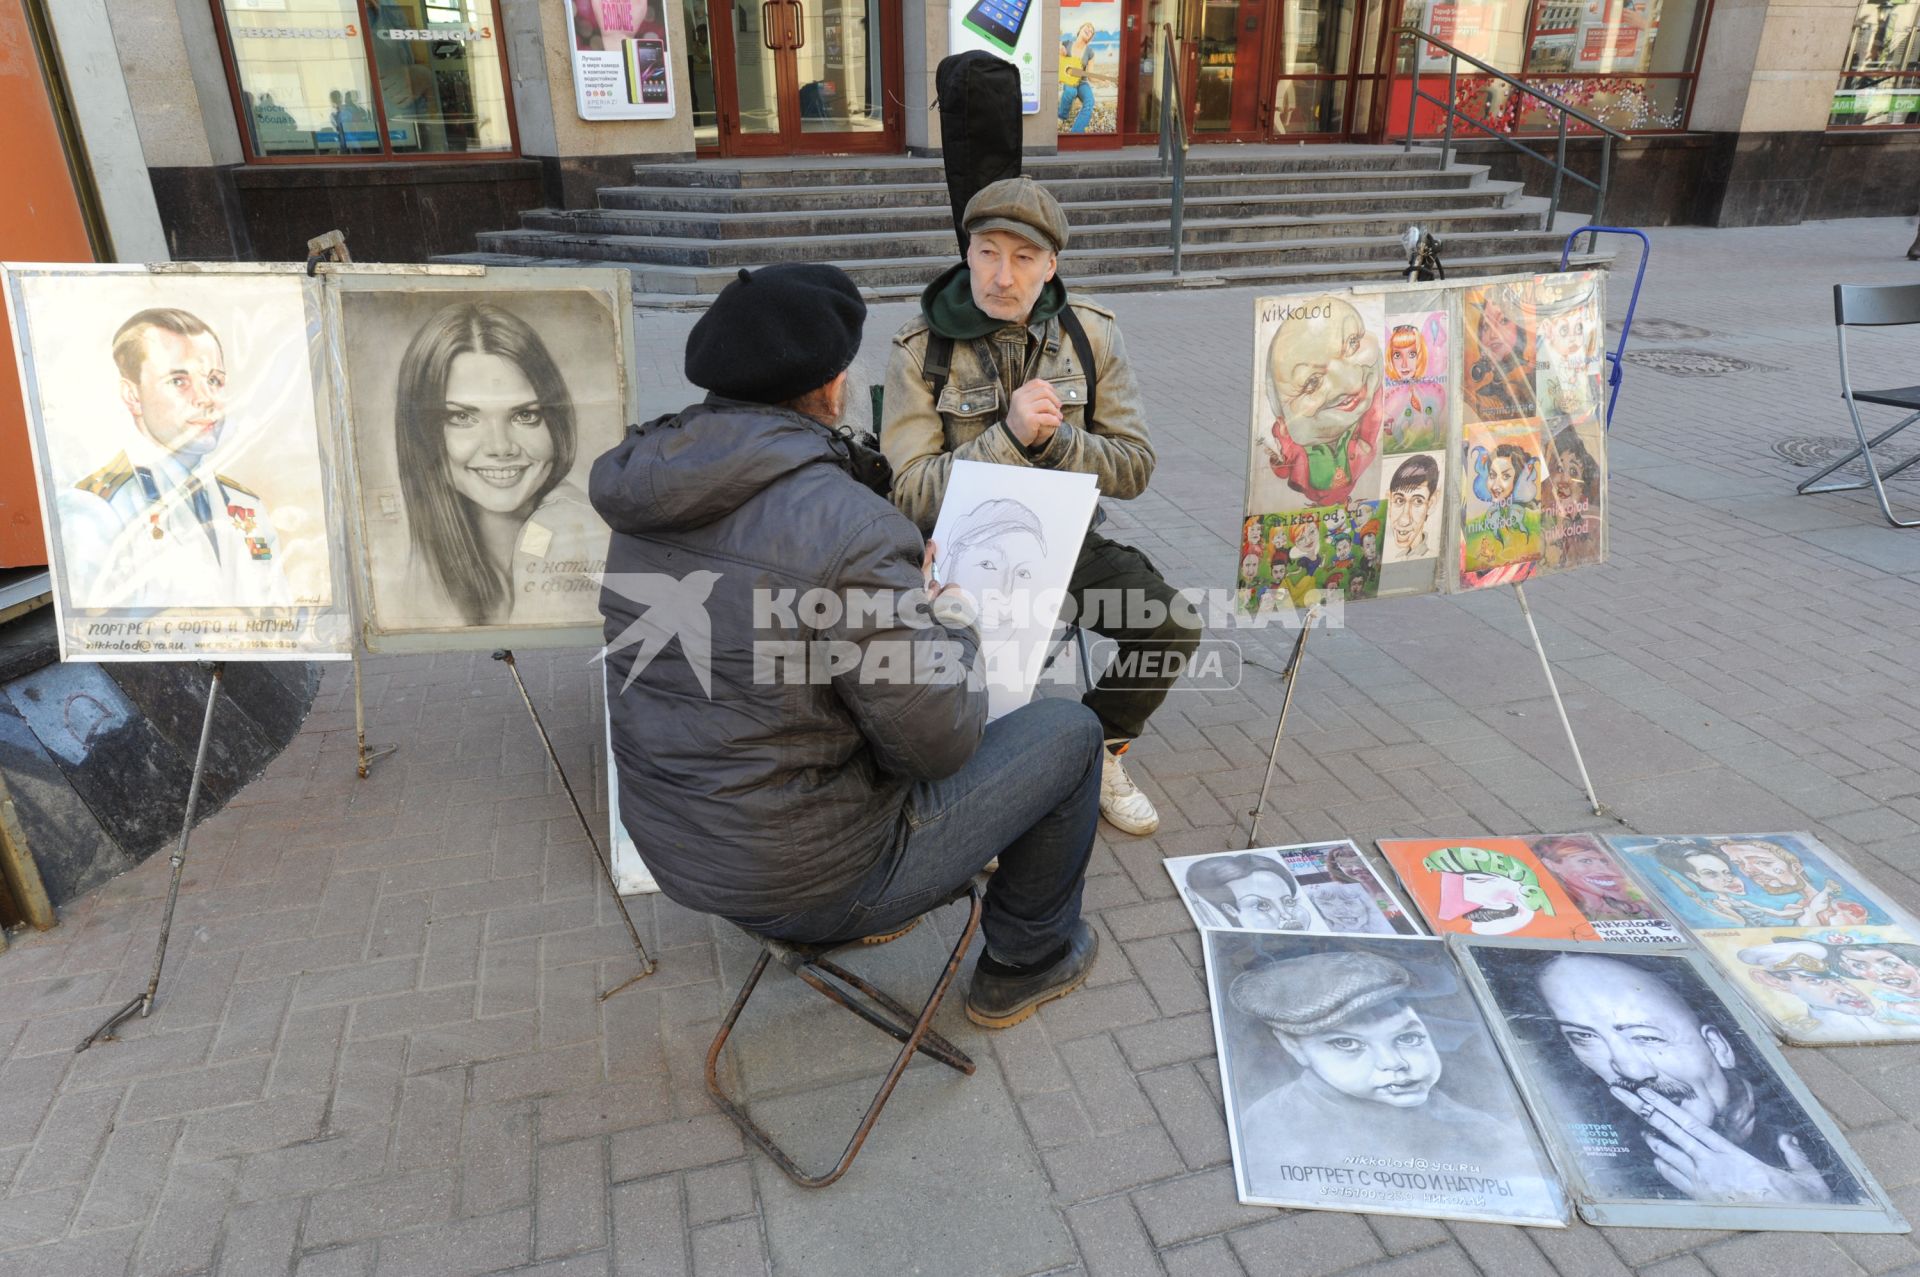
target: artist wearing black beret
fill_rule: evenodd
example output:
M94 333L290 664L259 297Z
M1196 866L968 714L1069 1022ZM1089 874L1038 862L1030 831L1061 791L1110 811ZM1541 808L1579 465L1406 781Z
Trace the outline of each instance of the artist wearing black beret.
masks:
M1004 1028L1087 981L1098 938L1079 910L1094 841L1103 755L1099 719L1077 702L1044 696L988 725L973 602L956 586L932 578L933 549L861 465L859 443L841 423L867 308L846 273L825 264L784 264L739 274L689 332L684 369L707 399L638 427L594 464L588 494L611 529L603 591L611 741L621 816L663 893L684 907L728 918L764 937L811 944L892 935L964 888L990 860L1001 862L980 912L984 949L968 988L966 1012L976 1024ZM807 611L818 599L850 601L829 620Z
M685 352L685 374L691 383L724 398L764 404L787 404L827 384L850 366L859 348L867 308L851 278L839 268L823 263L776 264L751 272L744 269L724 288L691 331Z

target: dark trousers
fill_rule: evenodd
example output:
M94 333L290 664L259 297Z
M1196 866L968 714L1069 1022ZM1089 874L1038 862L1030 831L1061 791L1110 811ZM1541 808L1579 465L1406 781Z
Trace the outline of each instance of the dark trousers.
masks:
M1079 919L1084 876L1097 828L1102 746L1095 719L1071 700L1043 697L990 724L972 759L951 777L914 785L905 806L902 838L853 891L839 901L786 915L734 920L756 933L797 942L827 942L880 934L903 925L948 897L996 856L1001 861L987 888L982 928L988 950L1000 961L1017 964L1039 961L1070 938Z
M1082 699L1099 717L1107 740L1138 737L1193 654L1202 635L1199 616L1181 613L1171 605L1176 595L1144 553L1091 531L1084 542L1068 588L1083 628L1118 641L1119 660Z

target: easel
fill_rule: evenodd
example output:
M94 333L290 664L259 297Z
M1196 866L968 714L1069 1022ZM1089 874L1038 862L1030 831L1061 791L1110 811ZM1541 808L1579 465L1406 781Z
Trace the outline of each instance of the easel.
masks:
M1315 603L1304 616L1288 662L1281 676L1286 687L1257 805L1249 812L1251 823L1246 848L1252 849L1260 845L1258 832L1270 792L1273 775L1290 705L1297 682L1308 634L1321 615L1321 607ZM1605 814L1596 794L1521 583L1515 581L1513 588L1575 761L1582 785L1594 815Z
M657 964L646 950L614 879L609 857L601 854L597 839L520 674L512 650L501 649L493 652L493 659L504 663L537 731L555 773L559 778L571 805L593 851L593 858L628 931L631 943L642 964L642 970L622 983L601 993L598 1000L603 1001L657 971Z
M162 973L187 852L199 801L216 705L224 674L224 662L213 662L202 729L197 747L181 834L170 860L170 879L159 937L149 980L143 993L135 997L80 1042L75 1053L83 1052L96 1043L115 1040L114 1030L137 1010L143 1019L150 1013Z
M386 746L369 749L366 738L364 706L360 653L357 648L351 653L354 687L354 704L357 758L356 773L359 778L366 779L373 763L397 750L398 746ZM324 262L352 263L352 258L342 231L335 229L309 240L307 244L306 273L311 278L317 274L317 267Z

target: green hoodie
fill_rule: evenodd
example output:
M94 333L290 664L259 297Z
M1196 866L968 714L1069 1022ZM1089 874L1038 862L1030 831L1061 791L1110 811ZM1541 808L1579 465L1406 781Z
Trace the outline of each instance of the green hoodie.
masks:
M932 281L923 292L921 299L922 312L934 332L954 340L971 340L985 337L1006 326L1007 322L993 318L979 309L972 298L969 270L962 261ZM1044 286L1028 318L1028 325L1043 324L1057 315L1067 304L1067 289L1057 275Z

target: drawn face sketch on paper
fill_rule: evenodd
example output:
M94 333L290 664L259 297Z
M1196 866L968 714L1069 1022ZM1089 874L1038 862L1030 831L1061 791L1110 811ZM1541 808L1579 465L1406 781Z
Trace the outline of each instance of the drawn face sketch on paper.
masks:
M400 481L413 549L434 585L467 625L506 622L516 601L515 558L527 521L562 484L574 461L576 446L574 405L565 381L545 343L525 320L497 304L461 301L432 314L413 336L399 367L394 417ZM543 545L533 552L544 557L550 547Z
M1239 975L1228 993L1235 1008L1263 1022L1284 1051L1303 1071L1342 1096L1394 1109L1414 1109L1426 1104L1443 1068L1426 1023L1405 998L1414 978L1401 964L1372 953L1335 951L1286 959Z
M1372 894L1367 888L1357 883L1330 881L1310 884L1305 888L1313 906L1331 930L1338 932L1393 934L1392 928L1381 914Z
M980 607L980 627L983 635L1005 632L1016 623L1016 596L1031 589L1035 573L1048 554L1042 521L1032 509L1017 500L1001 498L976 505L952 535L952 547L941 547L941 556L951 564L951 580L972 595ZM1253 570L1257 574L1258 560L1254 557Z
M1867 984L1877 996L1889 1001L1920 1003L1920 947L1904 943L1868 941L1838 948L1838 961L1841 968L1848 975Z
M1403 457L1389 457L1386 478L1385 510L1387 537L1384 561L1390 563L1435 557L1439 553L1440 539L1437 512L1440 508L1440 458L1437 454L1418 453Z
M1256 853L1245 853L1202 860L1190 867L1185 885L1199 917L1218 916L1227 927L1252 930L1301 931L1312 929L1313 914L1294 876L1280 859Z

